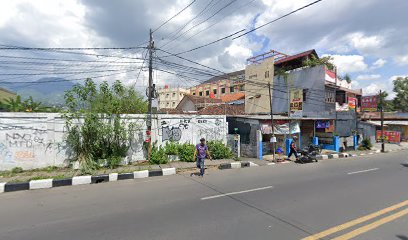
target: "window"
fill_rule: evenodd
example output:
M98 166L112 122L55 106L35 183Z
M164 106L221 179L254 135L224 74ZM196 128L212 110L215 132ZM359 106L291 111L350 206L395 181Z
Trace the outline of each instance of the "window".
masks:
M265 79L268 79L269 77L269 71L265 71Z
M325 97L325 99L326 103L335 103L335 92L330 90L326 90Z
M306 102L307 101L307 97L308 89L303 89L303 102Z
M203 96L203 92L201 90L199 93L199 96Z
M210 95L210 91L208 90L206 90L206 96L209 96Z
M166 106L169 106L169 102L168 103L167 101Z
M165 98L168 98L169 96L169 94L167 93Z
M174 108L176 103L174 101L173 103L172 101L172 105Z
M192 95L194 95L195 97L196 93L194 91Z
M230 88L230 93L233 93L235 89L234 90L234 86L233 86L231 87Z
M173 93L172 95L173 99L176 95L176 93Z
M221 93L224 94L225 94L225 88L221 88Z
M241 85L240 87L240 91L245 91L245 85Z
M214 96L215 95L217 94L217 89L213 89Z

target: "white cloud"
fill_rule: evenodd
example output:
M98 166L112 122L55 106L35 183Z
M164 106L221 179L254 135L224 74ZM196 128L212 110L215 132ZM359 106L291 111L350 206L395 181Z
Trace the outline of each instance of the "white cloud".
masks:
M338 69L337 70L340 75L342 75L348 73L358 72L362 72L368 69L368 65L364 62L364 57L360 55L322 55L325 56L330 56L333 58L332 62L336 65Z
M372 68L374 69L383 67L386 63L387 61L381 58L379 59L373 63L373 64Z
M373 95L378 94L380 90L384 90L386 87L386 85L381 83L382 84L377 83L373 83L367 86L368 87L363 88L363 95Z
M403 55L401 56L397 56L394 58L395 62L399 65L408 65L408 55Z
M377 35L371 36L365 36L363 33L359 32L358 33L354 33L349 35L350 43L351 41L352 46L360 52L363 53L371 54L371 53L375 52L384 45L384 39L380 36L375 36Z
M356 79L357 81L366 80L375 80L380 78L382 76L379 74L366 74L364 75L358 75Z

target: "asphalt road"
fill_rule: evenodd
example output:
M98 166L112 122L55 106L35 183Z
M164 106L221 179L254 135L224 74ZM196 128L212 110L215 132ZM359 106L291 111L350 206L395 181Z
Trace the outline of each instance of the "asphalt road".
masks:
M387 239L408 240L408 150L395 153L382 154L346 159L327 160L314 164L297 165L291 163L260 167L209 172L204 178L181 175L89 185L0 194L0 240L88 239L172 239L176 240L209 239L232 239L236 240L263 239L301 239L321 233L322 239Z

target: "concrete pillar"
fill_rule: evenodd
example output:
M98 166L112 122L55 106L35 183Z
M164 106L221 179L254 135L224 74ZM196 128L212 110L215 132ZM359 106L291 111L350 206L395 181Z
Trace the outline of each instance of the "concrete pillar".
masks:
M260 160L262 160L263 153L262 150L262 132L259 130L256 131L256 135L257 151L257 158Z
M358 140L357 135L353 135L353 146L354 150L357 150L358 146Z
M313 145L319 145L318 138L319 137L313 137L312 142Z
M339 152L340 150L340 137L338 136L334 136L333 139L334 151Z

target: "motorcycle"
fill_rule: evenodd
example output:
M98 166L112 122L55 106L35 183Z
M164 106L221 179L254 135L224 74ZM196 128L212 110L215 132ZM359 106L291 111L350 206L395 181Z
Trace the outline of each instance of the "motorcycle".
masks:
M300 151L300 155L298 159L295 161L298 163L304 164L305 163L318 162L317 156L321 153L321 149L320 146L311 144L311 145L308 146L304 148Z

